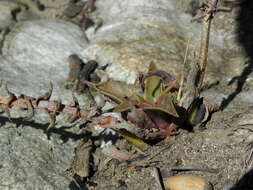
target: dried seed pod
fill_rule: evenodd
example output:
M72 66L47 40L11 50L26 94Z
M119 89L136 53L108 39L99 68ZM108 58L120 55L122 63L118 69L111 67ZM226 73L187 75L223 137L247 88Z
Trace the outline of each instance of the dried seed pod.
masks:
M173 176L168 178L164 180L164 183L166 190L211 190L213 189L211 184L205 179L201 177L185 175L180 175L182 176Z

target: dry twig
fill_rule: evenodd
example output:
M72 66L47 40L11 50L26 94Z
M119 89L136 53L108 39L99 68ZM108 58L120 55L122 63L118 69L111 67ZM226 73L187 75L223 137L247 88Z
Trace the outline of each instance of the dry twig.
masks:
M219 11L223 11L227 9L217 7L218 6L219 0L209 0L208 2L202 5L197 13L197 15L191 20L194 21L202 19L203 21L201 36L200 48L199 52L198 59L197 61L193 60L191 67L190 73L188 75L187 82L185 87L186 91L180 101L180 105L181 105L186 109L188 109L192 102L199 96L199 92L202 87L206 68L206 65L208 53L209 39L211 22L215 13Z
M203 19L202 32L200 47L199 56L198 62L200 71L200 76L198 84L198 88L200 89L202 85L204 77L208 52L209 40L210 28L212 19L214 15L214 13L216 13L218 9L217 7L219 0L209 0L208 3L202 5L202 6L197 14L193 20Z
M218 5L220 1L218 0L209 0L209 1L201 6L200 9L197 14L193 19L193 21L196 20L202 19L203 21L202 29L202 33L200 47L198 62L200 69L200 76L198 84L198 88L201 89L203 83L206 66L207 57L208 53L209 39L211 22L213 18L215 13L224 11L228 11L232 10L230 8L218 6Z

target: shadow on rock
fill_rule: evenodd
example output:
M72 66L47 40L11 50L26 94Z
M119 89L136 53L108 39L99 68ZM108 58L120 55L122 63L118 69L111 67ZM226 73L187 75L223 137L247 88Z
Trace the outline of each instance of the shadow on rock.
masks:
M69 189L72 190L88 190L88 189L85 184L83 180L81 179L79 178L81 177L76 176L74 180L70 182L72 183L69 184Z
M222 101L221 106L221 110L224 110L233 99L241 92L246 81L248 77L251 73L253 69L253 24L252 20L253 16L253 1L251 0L236 0L241 2L239 2L240 7L240 11L237 18L237 30L238 40L244 49L249 59L240 75L232 78L228 85L230 85L237 82L237 86L235 90L226 98Z
M64 140L63 141L63 142L67 142L69 139L78 140L82 139L87 135L85 134L76 134L65 130L65 127L61 127L63 128L53 128L50 130L50 134L48 136L49 138L51 133L52 134L53 133L60 135L60 139ZM17 125L18 128L21 125L26 125L34 128L35 129L43 130L44 131L47 129L48 125L49 124L39 124L33 121L28 121L21 118L13 118L12 117L11 122ZM10 122L10 120L9 119L4 117L0 117L0 126L4 125L6 122Z
M230 190L249 190L253 189L253 182L252 184L253 178L253 169L250 170L250 171L245 174L244 175Z

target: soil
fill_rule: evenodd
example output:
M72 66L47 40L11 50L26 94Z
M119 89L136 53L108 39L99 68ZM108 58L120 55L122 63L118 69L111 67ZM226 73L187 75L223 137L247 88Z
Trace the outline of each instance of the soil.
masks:
M97 152L93 155L99 157L100 163L102 164L101 168L97 169L89 180L91 182L88 189L106 189L110 190L117 189L128 189L135 190L139 189L152 190L158 189L158 186L152 174L154 167L160 168L163 177L167 177L173 175L189 174L203 177L213 184L214 189L222 189L227 190L230 185L235 184L232 188L237 190L248 189L252 189L253 187L248 185L250 178L246 177L252 173L249 165L245 163L250 153L247 149L248 146L245 140L249 133L249 129L239 129L238 121L243 120L243 115L252 113L251 106L243 105L235 105L231 104L227 110L216 112L204 128L195 129L191 132L180 129L180 134L168 141L163 141L151 147L146 153L147 157L141 160L131 163L117 161L112 159L108 161L109 158ZM204 171L172 172L170 168L204 168L217 169L218 173L211 173Z

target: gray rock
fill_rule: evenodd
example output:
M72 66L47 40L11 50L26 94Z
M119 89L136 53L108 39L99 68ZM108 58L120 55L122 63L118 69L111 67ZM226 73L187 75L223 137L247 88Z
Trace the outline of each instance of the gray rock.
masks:
M0 127L0 162L1 166L0 171L0 190L6 190L10 189L15 190L23 190L28 189L45 190L68 189L70 181L63 172L70 166L70 164L76 142L72 138L65 142L58 137L61 135L53 135L49 141L41 129L46 126L42 125L33 125L31 121L30 125L27 123L18 127L1 118L1 123L5 121L6 122L5 127ZM14 121L18 124L18 119ZM66 134L61 137L67 136Z
M69 164L73 155L73 148L75 145L73 139L64 144L63 141L58 138L53 138L49 141L46 136L42 131L28 126L22 125L18 128L15 128L15 125L9 123L4 127L0 127L0 145L1 149L0 156L0 162L2 166L0 169L0 189L4 190L11 189L53 189L68 189L68 185L70 184L70 180L64 175L64 171L69 167ZM2 117L0 121L4 121Z
M70 1L71 0L35 0L37 1L31 0L18 0L19 3L25 4L28 8L28 12L34 17L47 19L52 18L56 18L62 15L63 10L65 9Z
M156 1L152 0L147 2L142 0L138 1L133 0L119 1L110 0L106 1L99 0L95 2L99 11L99 15L103 20L103 26L93 33L91 29L87 31L87 35L91 40L91 44L88 48L84 50L84 54L88 57L99 60L103 64L109 63L107 70L110 77L115 80L124 81L128 83L135 83L139 72L146 72L151 61L154 62L157 66L171 73L178 78L184 65L182 65L188 39L191 38L190 47L190 53L194 50L198 50L198 46L200 38L201 27L201 23L191 23L191 15L180 12L174 6L171 1L163 0ZM212 30L211 34L210 53L209 62L208 66L211 65L207 77L210 80L217 78L217 72L220 65L225 62L223 57L224 51L223 52L224 43L229 36L224 36L221 30ZM189 56L189 60L193 57Z
M127 1L97 1L96 5L100 12L100 16L103 20L103 26L99 28L95 36L91 36L91 44L88 48L84 50L86 55L97 59L102 63L112 63L107 69L110 78L115 80L124 81L128 83L134 83L136 80L139 72L146 72L151 61L157 64L159 68L170 70L173 74L177 73L180 67L178 63L182 61L181 59L184 53L187 34L189 37L192 33L185 33L185 29L189 29L190 19L187 15L178 14L174 9L173 5L169 1L163 0L145 2L147 1L136 1L131 0ZM193 30L197 33L200 33L197 29Z
M12 1L8 0L4 0L0 1L0 30L1 30L7 27L14 22L13 15L13 13L14 11L19 9L20 8L18 4Z
M67 59L70 54L75 53L80 53L87 45L87 41L81 29L74 24L60 21L40 20L35 20L20 23L6 36L2 50L3 54L0 58L1 78L7 82L10 88L16 95L23 94L37 97L47 89L50 81L54 83L53 99L71 100L71 92L67 91L63 88L64 82L68 74L68 66ZM9 123L5 118L1 117L0 138L0 189L20 189L45 189L49 190L62 189L69 189L70 181L66 176L64 172L70 165L77 139L82 138L68 131L60 130L53 131L50 141L42 131L48 126L49 118L42 114L37 114L38 118L35 122L17 119L13 119L14 124ZM20 112L12 110L11 116L15 118L23 115ZM59 121L61 126L64 125L64 119ZM19 128L15 127L19 124Z
M74 53L80 54L87 45L86 38L79 27L71 23L59 21L45 20L36 20L19 23L10 33L5 41L3 49L3 56L0 63L1 72L1 77L8 83L13 92L17 93L21 93L35 97L44 92L48 89L50 80L54 85L53 98L64 100L62 101L70 100L70 92L64 89L64 83L68 75L69 70L67 60L68 56Z
M103 25L97 30L94 28L87 29L86 33L90 41L88 47L76 52L84 58L95 59L102 65L109 64L106 71L111 79L122 81L129 83L134 83L140 72L146 72L150 63L154 62L157 66L171 73L179 79L183 66L182 64L188 39L191 38L190 47L191 54L194 49L197 50L200 38L201 24L197 23L191 23L191 15L180 12L177 8L177 4L173 5L174 1L161 0L157 1L150 0L148 4L146 1L136 1L132 0L124 1L104 1L98 0L96 3L97 10L94 14L99 16L103 21ZM224 80L228 81L234 76L235 68L238 73L243 69L232 66L241 64L244 59L237 51L232 49L235 45L231 45L231 40L235 38L233 31L223 35L224 30L221 28L216 29L212 28L211 35L206 81L212 82L216 80ZM34 56L29 56L33 64L43 61L48 62L40 58L32 60ZM237 55L236 59L232 58L228 54L228 49L235 53L232 55ZM187 65L193 57L189 55ZM60 73L44 67L44 70L48 69L55 73ZM65 77L66 72L61 76ZM179 3L183 5L183 0ZM219 69L222 65L223 70Z
M160 69L164 69L179 78L183 65L182 65L187 42L190 37L190 51L197 50L200 37L201 23L190 23L191 15L181 11L192 13L187 10L187 6L181 9L177 7L188 5L188 0L178 0L179 5L175 5L176 1L160 0L96 0L97 10L93 13L103 20L103 25L99 28L91 27L86 32L91 44L88 44L83 33L76 25L62 21L44 20L36 20L19 23L7 36L3 49L3 55L0 59L0 76L8 83L11 90L17 94L23 94L36 97L48 88L49 81L54 82L53 98L69 101L71 93L63 88L68 72L67 58L70 54L75 53L86 59L95 59L102 65L109 64L106 71L112 79L132 83L136 81L139 72L146 72L150 63L154 62ZM14 124L9 124L4 118L0 118L2 125L0 129L0 189L68 189L69 181L62 172L69 166L75 143L71 139L64 144L58 135L53 135L49 142L40 129L47 127L37 123L46 123L40 118L35 122L26 122L16 119L14 123L22 123L23 127L15 128ZM212 26L206 81L212 81L217 80L223 82L223 88L212 89L212 91L206 91L210 98L220 103L235 88L236 84L228 90L224 87L234 76L241 75L246 59L236 41L236 36L234 24L235 13L225 19L225 12L215 16L213 28ZM203 148L200 142L198 152L208 150L215 152L217 147L214 143L216 137L220 137L218 143L225 143L224 135L206 135L211 137L206 142L215 149ZM30 7L34 7L34 13L38 10L38 15L42 18L44 13L36 8L35 1L29 0L23 0L22 3L33 3ZM252 103L252 98L248 95L252 93L252 89L241 95L241 99ZM184 146L187 150L193 146L187 139L183 139ZM216 160L216 156L209 158L209 151L200 161L206 162L207 158ZM51 16L49 8L46 17L54 18L55 12ZM248 84L252 83L252 78L249 74ZM230 149L226 149L226 155L231 155ZM194 161L199 160L199 155L195 154ZM182 149L176 147L181 156ZM231 161L224 158L229 164L234 165ZM242 152L232 151L233 153L238 155ZM44 5L50 5L45 2L54 2L45 0ZM189 56L188 65L193 57ZM217 126L223 126L226 120ZM220 148L220 155L224 154ZM65 125L62 120L60 125ZM238 105L243 102L239 100Z

